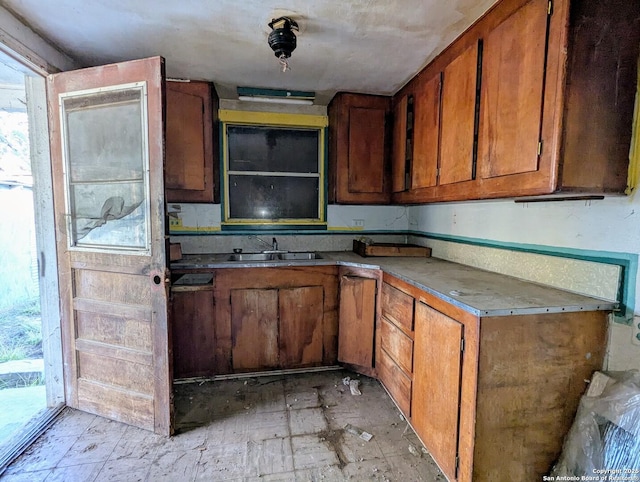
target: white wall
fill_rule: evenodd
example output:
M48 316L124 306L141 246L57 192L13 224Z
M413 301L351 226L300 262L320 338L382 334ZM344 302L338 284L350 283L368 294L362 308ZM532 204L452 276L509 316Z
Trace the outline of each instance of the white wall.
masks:
M611 197L595 201L574 201L531 203L520 204L510 200L436 204L410 207L408 211L409 229L423 233L449 236L487 242L497 245L512 245L527 248L543 247L560 252L567 250L583 250L584 254L596 258L619 254L621 257L636 258L640 250L640 195L626 197ZM640 343L633 338L635 333L631 327L612 322L610 335L608 369L640 368ZM634 325L640 322L640 309L636 305ZM637 300L640 293L640 289L636 286L633 298ZM637 265L632 276L637 276Z

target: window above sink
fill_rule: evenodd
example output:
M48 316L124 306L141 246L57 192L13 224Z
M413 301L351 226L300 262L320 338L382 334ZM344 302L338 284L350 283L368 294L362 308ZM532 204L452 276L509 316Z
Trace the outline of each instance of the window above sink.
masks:
M327 120L326 116L221 110L219 116L222 123L223 147L223 229L299 228L326 229L326 208L325 175L326 153L325 144Z

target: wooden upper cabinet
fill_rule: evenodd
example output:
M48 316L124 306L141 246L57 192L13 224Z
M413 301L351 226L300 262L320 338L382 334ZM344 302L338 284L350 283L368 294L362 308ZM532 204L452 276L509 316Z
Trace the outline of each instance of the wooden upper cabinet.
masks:
M373 204L388 203L390 199L388 184L388 162L389 142L387 132L387 119L389 115L390 97L356 94L338 93L332 100L328 107L329 123L329 156L330 178L329 201L334 203L357 204Z
M475 173L475 160L476 102L476 95L478 83L478 42L469 47L444 68L442 94L442 110L440 124L440 167L439 184L450 184L474 179Z
M541 128L545 66L545 43L547 35L548 0L531 0L508 17L487 35L484 40L481 99L481 118L479 143L480 173L483 178L489 178L538 171L539 145Z
M441 75L437 74L425 80L420 79L416 86L413 102L413 123L412 130L413 136L411 162L411 189L417 189L434 186L437 184L439 144Z
M569 191L589 188L604 192L621 192L627 187L627 174L633 121L634 103L637 87L637 74L638 50L640 43L640 2L608 1L576 1L571 4L571 27L569 41L571 48L568 60L568 81L565 95L563 161L560 181L562 190Z
M397 99L393 111L393 128L392 151L392 192L397 193L402 192L408 189L407 175L407 120L408 98L406 94Z
M637 64L640 47L640 2L624 2L617 0L501 0L402 89L394 99L394 200L403 203L450 201L571 193L593 194L625 191L637 80ZM411 179L412 187L402 180L403 159L413 159L412 171L423 164L419 159L433 157L434 143L420 141L420 105L417 87L422 78L430 79L442 75L441 107L439 125L438 183L431 186L417 172ZM416 102L412 152L402 152L409 144L397 139L409 129L406 124L404 100L414 95Z
M217 132L213 129L216 124L218 108L218 97L211 83L192 81L188 82L166 81L166 149L165 172L165 193L167 202L215 202L219 198L218 189Z

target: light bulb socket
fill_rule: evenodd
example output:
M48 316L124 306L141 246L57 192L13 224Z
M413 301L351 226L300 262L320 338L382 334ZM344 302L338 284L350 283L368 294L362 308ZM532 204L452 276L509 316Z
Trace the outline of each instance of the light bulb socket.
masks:
M268 24L272 29L268 37L268 43L277 58L289 58L297 45L297 39L294 32L299 30L298 25L296 22L288 17L281 17L277 19L274 19Z

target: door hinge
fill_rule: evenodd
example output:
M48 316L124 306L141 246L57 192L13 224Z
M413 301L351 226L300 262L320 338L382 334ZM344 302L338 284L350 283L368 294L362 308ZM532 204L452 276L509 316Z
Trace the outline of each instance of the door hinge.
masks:
M441 168L437 167L439 168L436 168L436 178L438 179L440 176Z
M547 10L548 15L552 15L553 11L553 5L552 0L549 0L548 3L548 12Z
M543 147L543 142L541 141L540 140L538 144L537 153L538 157L541 156Z
M455 477L457 480L459 473L459 468L460 460L459 455L456 455L455 462Z
M463 338L461 338L461 342L460 347L461 352L464 352L465 348L465 339Z

